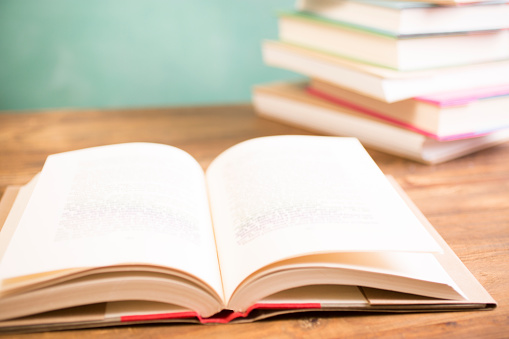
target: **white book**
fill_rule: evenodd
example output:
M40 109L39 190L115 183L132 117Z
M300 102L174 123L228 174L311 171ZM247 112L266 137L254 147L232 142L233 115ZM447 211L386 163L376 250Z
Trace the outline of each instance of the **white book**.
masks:
M253 94L253 102L258 115L292 125L328 135L356 137L366 146L381 151L429 164L444 162L509 140L509 129L503 130L479 137L449 141L439 141L419 133L386 122L348 108L336 105L307 93L305 89L306 84L300 83L276 83L256 87Z
M354 110L421 133L441 141L468 138L486 134L509 127L509 85L478 88L467 91L458 91L418 97L393 103L388 103L359 94L314 78L310 80L307 90L311 94L343 107L348 107Z
M446 6L423 2L378 0L297 0L297 9L323 17L355 25L368 27L396 35L407 35L441 33L502 29L509 27L509 4L504 1L494 1L457 6Z
M450 66L466 65L475 63L509 59L509 30L478 31L474 34L470 32L450 34L412 35L399 36L367 28L362 28L330 20L300 12L281 14L279 20L279 36L280 40L329 54L401 71L419 70Z
M353 61L319 52L287 43L276 41L265 41L263 45L263 55L264 61L267 65L281 68L300 73L309 77L318 78L336 85L387 102L394 102L428 94L451 91L507 84L509 80L509 61L490 62L466 66L451 67L424 71L416 71L402 72Z
M478 4L483 3L488 3L493 2L490 0L408 0L410 1L420 3L418 2L430 3L434 4L451 6L458 5ZM395 0L398 1L400 0Z

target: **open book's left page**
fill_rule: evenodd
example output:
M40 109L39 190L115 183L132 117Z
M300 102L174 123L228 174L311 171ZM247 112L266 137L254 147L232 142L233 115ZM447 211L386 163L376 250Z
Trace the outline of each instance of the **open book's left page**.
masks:
M0 264L1 279L75 268L88 268L126 264L154 265L168 267L191 275L203 281L216 291L218 295L222 295L221 282L203 172L199 164L188 154L176 148L159 144L133 143L100 147L52 155L47 160L29 202Z

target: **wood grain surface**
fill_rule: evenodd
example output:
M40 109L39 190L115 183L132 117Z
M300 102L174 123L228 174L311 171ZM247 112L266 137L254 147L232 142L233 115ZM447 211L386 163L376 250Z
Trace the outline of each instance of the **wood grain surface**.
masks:
M366 338L509 338L509 144L508 143L439 165L425 165L368 149L371 155L385 174L392 174L474 275L500 305L494 311L479 311L418 314L392 314L320 313L286 316L250 324L235 324L211 326L193 325L151 325L4 336L7 338L74 338L97 335L103 338L170 338L196 337L219 338L239 337L246 338L341 338L345 337ZM0 194L10 185L24 184L41 169L47 156L54 153L107 144L137 141L155 142L173 145L190 153L206 168L214 157L227 148L244 140L261 136L285 134L313 134L308 132L257 117L250 105L116 110L66 110L12 114L0 114Z

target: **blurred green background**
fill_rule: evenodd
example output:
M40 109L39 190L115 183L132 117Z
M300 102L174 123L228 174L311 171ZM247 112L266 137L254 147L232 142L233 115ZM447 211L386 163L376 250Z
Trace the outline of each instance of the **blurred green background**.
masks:
M29 0L0 0L0 111L71 107L104 108L147 107L233 103L249 101L253 84L285 79L297 79L298 75L265 66L261 60L261 40L277 37L277 11L294 8L295 0Z

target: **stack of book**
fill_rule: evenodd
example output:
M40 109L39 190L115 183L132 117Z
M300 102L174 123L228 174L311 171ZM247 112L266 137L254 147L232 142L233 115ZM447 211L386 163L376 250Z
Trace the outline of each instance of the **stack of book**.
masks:
M509 4L504 1L493 1L463 4L459 5L451 0L439 0L441 4L378 0L299 0L295 12L281 14L279 18L279 41L267 41L262 45L265 64L301 73L311 80L300 83L276 83L257 86L254 90L253 101L259 115L327 134L358 137L366 146L427 163L443 162L509 140L509 19Z

